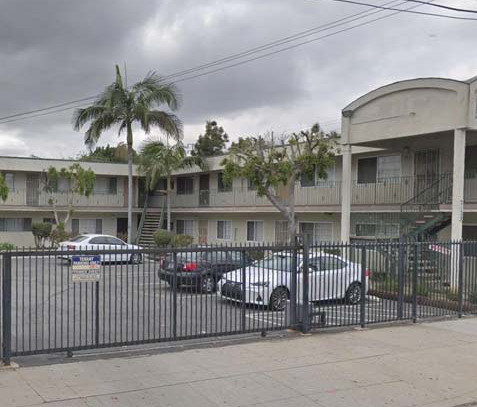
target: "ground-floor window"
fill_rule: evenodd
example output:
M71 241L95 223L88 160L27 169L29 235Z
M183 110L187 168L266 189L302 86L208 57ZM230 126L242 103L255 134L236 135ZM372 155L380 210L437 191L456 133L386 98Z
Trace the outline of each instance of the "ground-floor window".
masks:
M81 234L89 233L96 234L102 234L102 219L72 219L72 232L74 235Z
M264 222L262 221L247 221L247 241L256 242L262 242L264 237L263 233L264 231Z
M284 221L280 220L275 222L275 243L279 243L281 244L288 243L289 239L288 221Z
M0 232L20 232L31 231L32 219L30 218L0 218Z
M330 222L300 222L300 231L303 235L307 235L311 244L317 244L331 242L333 241L333 224Z
M355 228L355 233L357 237L381 237L392 238L399 237L399 224L391 223L356 223Z
M179 234L189 235L193 236L194 225L194 221L192 220L177 220L176 223L176 233Z
M232 221L228 220L218 220L217 223L217 239L224 240L232 240Z

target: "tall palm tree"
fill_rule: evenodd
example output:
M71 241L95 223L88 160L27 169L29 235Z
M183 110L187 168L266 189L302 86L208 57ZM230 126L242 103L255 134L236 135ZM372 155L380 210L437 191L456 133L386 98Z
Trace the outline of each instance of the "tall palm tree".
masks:
M92 105L83 109L77 109L73 116L73 125L75 130L79 131L86 123L90 123L89 127L85 133L85 144L91 148L98 141L102 133L115 125L119 126L118 133L119 137L125 129L127 134L126 138L128 157L128 241L132 242L132 222L133 180L132 176L133 154L133 125L138 124L148 135L152 127L157 127L173 139L179 140L182 136L182 124L178 117L170 111L178 110L179 103L178 91L174 84L167 83L153 72L148 74L144 79L129 87L124 85L119 67L116 64L116 78L114 82L105 88ZM164 105L168 107L167 111L154 109Z
M165 192L166 196L167 218L167 230L170 231L171 219L171 204L170 199L172 174L178 170L187 167L198 166L203 170L207 170L207 165L204 159L200 156L187 156L185 148L182 142L177 140L175 144L170 145L168 141L165 143L160 140L149 139L144 142L140 149L139 156L139 172L145 176L147 184L146 186L149 191L154 191L160 178L166 178L166 188Z

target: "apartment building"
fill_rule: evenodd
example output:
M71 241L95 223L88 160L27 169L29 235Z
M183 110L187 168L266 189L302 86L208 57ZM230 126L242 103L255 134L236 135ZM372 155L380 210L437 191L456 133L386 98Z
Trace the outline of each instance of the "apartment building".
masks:
M54 216L48 199L53 196L45 192L43 180L45 171L52 166L59 169L68 167L76 161L66 160L14 157L0 157L0 171L4 176L9 188L9 196L5 202L0 202L0 242L9 242L19 246L34 246L34 240L31 231L31 224L37 222L54 222ZM123 164L100 163L94 162L80 162L84 168L90 168L96 173L96 180L93 193L88 197L77 196L74 201L74 211L66 227L74 233L105 233L114 235L127 232L127 165ZM53 195L62 216L66 213L68 202L68 186L65 179L58 182L57 190ZM135 171L134 186L135 190L133 207L134 217L133 221L135 225L142 210L138 205L137 181L138 177Z
M354 239L383 239L396 238L403 234L432 236L444 239L477 239L477 77L466 81L438 78L420 78L390 84L361 96L343 109L341 151L325 181L316 177L297 180L295 187L296 213L300 231L309 234L314 242L343 241ZM184 169L174 175L171 199L172 225L175 232L193 235L197 243L268 242L287 240L287 224L266 198L260 197L245 179L235 179L230 187L222 181L221 156L208 159L208 171L204 172L197 168ZM52 214L40 185L41 173L52 164L58 168L70 165L71 161L0 157L0 169L12 189L8 200L0 205L0 240L22 245L32 244L31 223L51 219ZM97 186L91 198L79 198L69 228L75 232L100 232L114 234L126 231L127 201L127 166L123 164L82 163L97 173ZM159 185L157 191L147 194L147 206L144 210L146 194L135 169L134 194L134 224L138 224L145 241L165 218L164 185ZM144 215L144 225L137 221Z

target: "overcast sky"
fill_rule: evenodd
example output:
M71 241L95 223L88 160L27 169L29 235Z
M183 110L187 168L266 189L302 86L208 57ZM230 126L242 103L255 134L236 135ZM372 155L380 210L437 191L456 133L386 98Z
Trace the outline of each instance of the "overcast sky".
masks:
M166 75L212 61L366 10L364 7L323 0L82 0L0 0L0 117L94 95L114 79L114 64L126 64L129 84L141 78L150 70ZM184 101L178 114L185 124L185 143L192 143L202 131L206 120L216 119L233 138L273 130L280 133L298 130L319 121L328 129L338 128L341 108L363 93L387 83L412 77L441 76L464 80L477 74L477 21L461 21L401 13L395 16L322 39L297 48L230 69L178 83ZM36 155L44 157L73 157L84 149L83 134L73 131L71 124L71 110L37 118L0 124L0 155ZM438 3L477 9L477 0L439 0ZM120 142L114 131L104 135L100 144ZM445 11L424 5L416 10L445 13ZM135 148L145 138L141 131L136 131ZM315 38L346 27L342 26L305 39ZM368 0L382 5L386 0ZM372 18L391 13L386 11Z

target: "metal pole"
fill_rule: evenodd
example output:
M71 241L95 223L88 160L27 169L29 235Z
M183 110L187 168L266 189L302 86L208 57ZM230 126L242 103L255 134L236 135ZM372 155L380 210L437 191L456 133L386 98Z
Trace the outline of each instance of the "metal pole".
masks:
M298 275L297 277L298 269L298 239L296 236L293 243L292 258L292 266L291 268L292 272L291 276L290 293L290 314L289 318L290 322L290 327L296 328L297 324L297 281Z
M100 324L100 319L99 314L100 316L99 307L99 281L95 283L95 333L95 344L99 346L99 340L100 334L99 336Z
M398 319L403 319L404 293L404 260L405 241L402 239L400 239L399 244L399 248L398 271L398 304L397 315Z
M417 321L417 293L418 275L419 253L418 246L418 242L414 242L414 247L413 252L414 261L412 275L412 319L415 324Z
M172 321L172 330L173 338L177 338L177 254L175 251L173 254L173 283L172 285L173 297L172 312L173 310Z
M309 248L308 235L304 233L303 240L303 269L302 273L303 277L303 292L302 317L302 329L303 333L309 332L309 298L308 294L309 288Z
M245 260L246 256L246 252L244 249L241 254L241 267L242 281L241 308L241 331L244 332L246 327L246 262Z
M360 289L361 287L360 310L360 324L361 328L365 328L366 322L366 310L365 306L366 302L366 293L367 289L366 284L366 268L367 270L366 263L366 247L362 245L361 252L361 284Z
M3 321L2 332L3 342L2 346L3 354L3 363L6 365L10 365L11 357L11 338L12 332L11 309L11 254L7 253L3 255L3 271L2 308L3 312L2 315Z
M463 289L464 281L463 283L464 267L464 251L463 242L461 241L458 246L459 252L458 278L458 318L462 318L463 312ZM456 249L454 245L454 250Z

